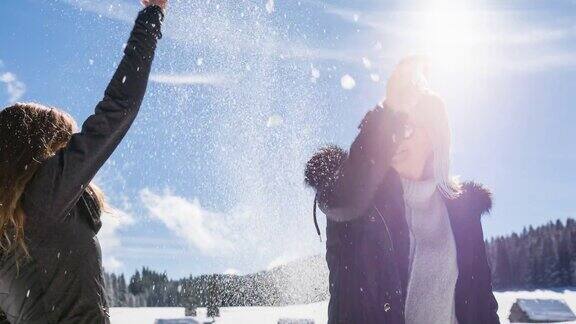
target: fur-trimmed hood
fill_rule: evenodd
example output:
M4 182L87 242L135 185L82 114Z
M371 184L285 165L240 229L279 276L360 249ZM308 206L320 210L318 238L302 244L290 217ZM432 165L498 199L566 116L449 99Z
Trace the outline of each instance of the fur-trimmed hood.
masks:
M467 181L461 184L461 193L456 197L450 200L453 204L460 206L464 206L469 209L473 214L482 215L487 214L491 211L492 207L492 193L486 188L481 184L471 181Z
M322 191L329 190L337 178L340 167L348 155L346 151L335 145L329 145L318 150L306 164L305 175L305 183L316 190L317 192ZM471 181L466 181L461 184L461 193L454 198L450 199L450 203L454 204L457 207L464 207L469 209L474 214L481 215L489 213L492 207L492 195L490 191L482 185Z

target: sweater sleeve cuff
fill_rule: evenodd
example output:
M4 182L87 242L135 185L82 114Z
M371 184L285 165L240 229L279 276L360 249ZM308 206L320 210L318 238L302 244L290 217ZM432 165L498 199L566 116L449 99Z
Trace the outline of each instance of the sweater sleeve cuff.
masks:
M159 6L153 5L145 8L139 12L136 22L145 28L151 34L158 39L162 38L161 27L162 23L164 19L164 12Z

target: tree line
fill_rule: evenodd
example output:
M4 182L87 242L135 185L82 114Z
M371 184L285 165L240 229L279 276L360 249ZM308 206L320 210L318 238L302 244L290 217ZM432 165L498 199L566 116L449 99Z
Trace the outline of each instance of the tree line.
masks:
M185 307L191 305L198 307L216 306L220 307L237 306L274 306L315 302L327 299L327 269L324 265L324 260L315 256L293 262L271 270L245 275L214 274L194 276L176 280L169 279L166 273L160 273L149 269L145 267L135 272L127 282L124 275L109 274L105 272L104 277L108 303L110 307Z
M184 307L191 305L198 307L219 306L273 306L310 303L328 299L328 271L323 256L319 255L292 262L274 269L246 275L235 275L217 274L193 276L176 280L169 279L166 273L161 273L145 268L135 272L128 281L123 275L105 273L105 280L107 296L110 307ZM576 286L576 221L568 218L565 223L559 220L534 228L530 226L518 234L495 237L486 242L486 250L491 269L494 288L498 290L548 288Z
M520 234L514 233L510 235L493 238L487 243L487 253L491 266L494 289L523 289L552 288L576 286L576 221L570 218L564 223L559 220L540 226L535 229L531 226L523 229Z

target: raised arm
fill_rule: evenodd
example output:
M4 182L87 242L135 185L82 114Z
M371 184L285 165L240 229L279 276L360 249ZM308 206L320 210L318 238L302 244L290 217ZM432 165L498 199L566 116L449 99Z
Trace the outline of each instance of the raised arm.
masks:
M390 168L391 160L396 148L395 134L399 134L404 122L404 117L385 106L378 106L367 113L359 127L360 131L350 148L348 156L343 162L331 185L321 189L317 193L320 208L330 220L341 222L355 219L365 214L376 191Z
M106 89L102 101L97 104L95 111L84 123L80 132L73 135L67 147L43 163L28 187L26 196L33 195L34 204L50 215L62 218L77 201L85 188L122 140L137 115L145 93L157 41L161 36L161 25L163 18L163 8L156 5L149 5L139 13L124 51L124 55L112 79Z

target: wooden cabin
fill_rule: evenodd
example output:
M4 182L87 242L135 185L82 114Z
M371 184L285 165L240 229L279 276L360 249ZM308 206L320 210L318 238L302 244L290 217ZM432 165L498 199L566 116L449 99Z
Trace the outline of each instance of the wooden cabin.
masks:
M510 312L509 319L511 323L550 323L572 321L576 320L576 317L564 300L556 299L517 299L513 305Z

